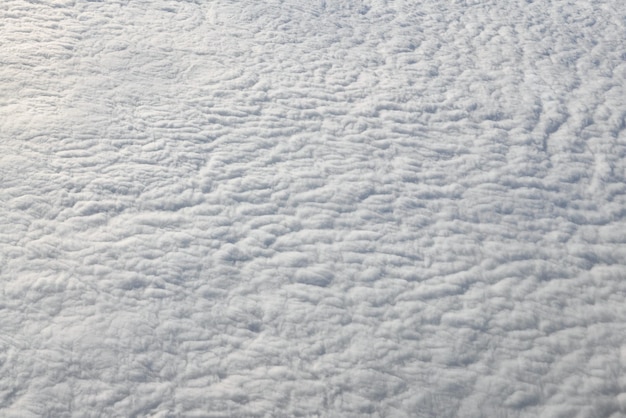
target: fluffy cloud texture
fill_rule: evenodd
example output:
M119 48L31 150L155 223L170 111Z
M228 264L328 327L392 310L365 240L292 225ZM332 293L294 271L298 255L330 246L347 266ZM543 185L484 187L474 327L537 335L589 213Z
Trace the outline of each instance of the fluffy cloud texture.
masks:
M0 10L0 415L7 417L187 416L463 417L618 417L626 415L626 14L622 1L322 0L240 0L2 0Z

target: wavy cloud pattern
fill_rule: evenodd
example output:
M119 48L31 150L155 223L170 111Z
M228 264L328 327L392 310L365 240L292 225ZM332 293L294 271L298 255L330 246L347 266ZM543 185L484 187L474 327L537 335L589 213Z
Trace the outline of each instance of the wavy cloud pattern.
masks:
M0 13L0 415L8 417L186 416L573 417L618 417L626 415L626 14L621 1L369 0L347 1L245 0L3 0Z

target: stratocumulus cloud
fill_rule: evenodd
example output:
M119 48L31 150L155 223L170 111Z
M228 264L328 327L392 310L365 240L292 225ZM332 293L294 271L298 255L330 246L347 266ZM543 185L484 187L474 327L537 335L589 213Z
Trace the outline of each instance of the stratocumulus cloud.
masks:
M626 13L620 1L318 1L278 1L4 0L0 10L0 416L160 416L621 417L626 412Z

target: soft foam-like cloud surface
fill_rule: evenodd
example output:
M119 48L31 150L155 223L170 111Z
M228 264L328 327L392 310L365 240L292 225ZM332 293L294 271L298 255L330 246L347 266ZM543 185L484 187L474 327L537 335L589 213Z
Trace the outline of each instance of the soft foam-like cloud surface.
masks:
M161 0L4 0L0 5L0 413L4 417L186 416L617 417L626 415L626 12L620 0L472 1L339 0L335 1Z

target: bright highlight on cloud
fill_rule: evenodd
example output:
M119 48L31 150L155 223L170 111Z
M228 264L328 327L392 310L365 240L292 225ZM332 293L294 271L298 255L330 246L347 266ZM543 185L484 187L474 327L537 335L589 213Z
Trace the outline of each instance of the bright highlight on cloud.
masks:
M0 8L0 414L7 417L125 416L532 417L622 417L626 412L626 14L620 1L310 1L280 1L4 0Z

